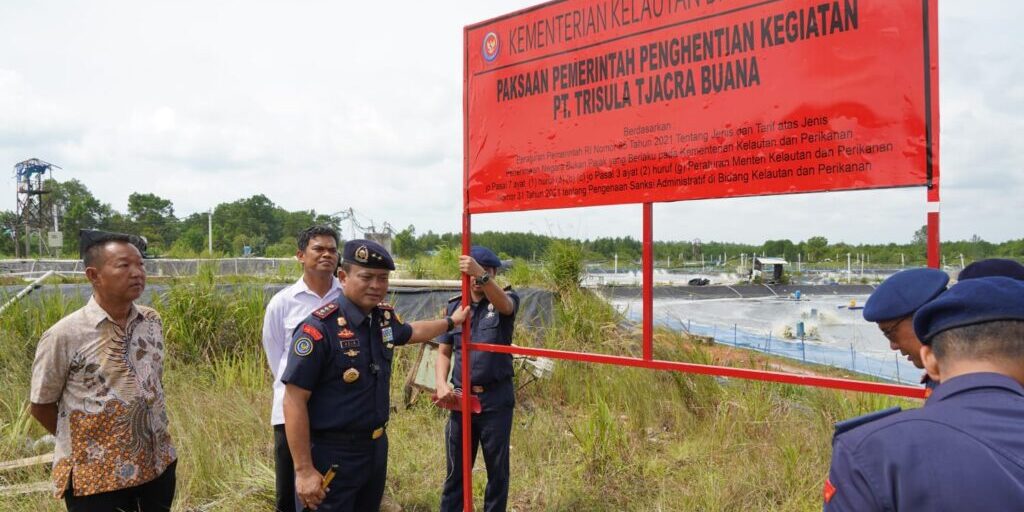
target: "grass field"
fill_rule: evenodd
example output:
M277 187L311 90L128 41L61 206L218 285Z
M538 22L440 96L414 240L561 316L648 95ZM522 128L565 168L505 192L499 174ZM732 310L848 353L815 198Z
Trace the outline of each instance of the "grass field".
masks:
M512 443L512 480L510 507L517 511L820 510L822 482L827 472L833 422L894 404L915 407L916 403L886 397L677 373L558 362L552 378L527 385L519 392ZM273 488L272 436L269 424L271 378L259 342L265 296L257 285L226 296L214 290L215 277L207 275L175 283L155 306L163 315L169 355L165 384L174 441L179 453L176 510L271 511ZM25 300L0 316L0 461L48 452L31 444L45 433L27 414L29 375L36 341L43 330L82 303L45 295L41 300ZM393 412L389 428L391 446L387 496L407 511L437 510L444 473L443 413L422 398L407 409ZM613 310L601 300L564 282L551 284L562 291L551 324L539 337L525 327L517 330L517 343L574 350L639 355L639 335L621 326ZM763 355L704 345L675 333L657 331L655 357L672 360L767 368L780 363ZM39 493L0 499L0 511L64 511L63 503ZM397 350L392 403L401 404L401 379L415 355L415 347ZM1 485L47 480L49 467L38 466L32 469L0 473ZM481 459L474 480L479 509L485 482ZM835 370L815 368L819 372L835 376ZM556 280L564 269L548 273Z

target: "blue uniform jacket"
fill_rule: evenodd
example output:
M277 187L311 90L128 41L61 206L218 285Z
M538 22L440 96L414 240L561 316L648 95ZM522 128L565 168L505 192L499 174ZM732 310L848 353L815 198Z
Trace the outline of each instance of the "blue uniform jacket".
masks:
M502 386L502 393L481 393L481 402L485 410L503 406L510 407L515 404L510 382L514 372L511 355L490 352L474 351L471 358L471 383L475 386L493 387L498 392L497 386ZM509 315L503 315L497 312L485 297L478 303L471 306L471 317L472 341L476 342L506 345L511 345L513 336L515 320L520 301L519 297L514 291L506 290L507 294L513 303L513 312ZM438 338L439 343L453 345L453 372L452 379L454 387L461 388L462 342L462 326L458 325L453 331ZM461 304L461 295L450 299L447 311L450 316Z
M506 345L511 345L516 314L519 306L519 296L513 291L506 292L513 303L513 312L509 315L503 315L497 312L485 297L479 303L471 305L471 317L472 341L476 342ZM471 380L473 385L482 385L509 378L513 376L512 355L477 351L472 356ZM452 332L444 334L438 338L439 343L453 345L453 382L457 387L461 387L461 359L462 326L460 323ZM461 305L461 296L457 296L449 300L447 314L452 314Z
M937 387L922 408L895 414L837 434L833 441L832 466L825 487L825 511L995 511L1024 509L1024 387L1011 378L996 373L977 373L954 377Z
M390 306L380 304L366 315L342 294L337 301L317 310L295 329L286 368L281 377L282 382L312 391L307 405L311 430L362 431L375 429L388 421L390 409L390 379L394 347L409 342L413 329L402 321Z

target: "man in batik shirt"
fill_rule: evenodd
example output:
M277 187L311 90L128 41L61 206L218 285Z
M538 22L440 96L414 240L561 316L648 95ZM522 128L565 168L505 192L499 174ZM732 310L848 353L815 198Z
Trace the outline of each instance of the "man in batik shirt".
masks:
M162 383L164 348L161 319L154 309L134 304L145 287L145 271L138 237L83 230L80 248L93 293L87 305L58 321L40 338L33 366L31 388L31 413L56 439L52 477L55 497L63 497L70 512L123 511L169 512L174 495L176 454L170 439Z

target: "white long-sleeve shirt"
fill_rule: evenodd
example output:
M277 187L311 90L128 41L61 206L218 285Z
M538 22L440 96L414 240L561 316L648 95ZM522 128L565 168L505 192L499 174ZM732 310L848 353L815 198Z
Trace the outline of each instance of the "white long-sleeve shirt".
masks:
M299 278L297 282L274 295L268 304L263 324L262 339L263 346L273 377L273 401L271 419L272 425L284 425L283 402L285 386L280 380L281 374L285 369L291 344L292 333L296 326L314 311L336 299L341 292L341 287L338 279L334 278L330 289L324 297L320 297L308 287L303 279Z

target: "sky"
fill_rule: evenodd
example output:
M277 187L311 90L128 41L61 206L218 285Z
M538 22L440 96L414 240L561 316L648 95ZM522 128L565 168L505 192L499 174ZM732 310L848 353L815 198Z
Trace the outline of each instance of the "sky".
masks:
M132 192L153 193L171 200L179 217L260 193L284 208L332 213L353 208L363 222L444 232L461 230L462 124L462 27L536 3L516 1L346 2L328 1L5 1L0 4L0 166L10 166L0 179L0 210L15 209L14 163L34 157L59 165L55 179L80 179L101 200L124 212ZM942 172L942 239L957 240L977 235L994 242L1024 237L1024 146L1016 139L1024 130L1024 32L1017 26L1024 17L1024 3L1017 0L940 0L940 88ZM927 218L924 188L664 203L654 206L655 239L749 242L786 238L796 241L819 235L851 243L907 242ZM641 235L641 206L628 205L473 216L473 230L523 231L581 238Z

